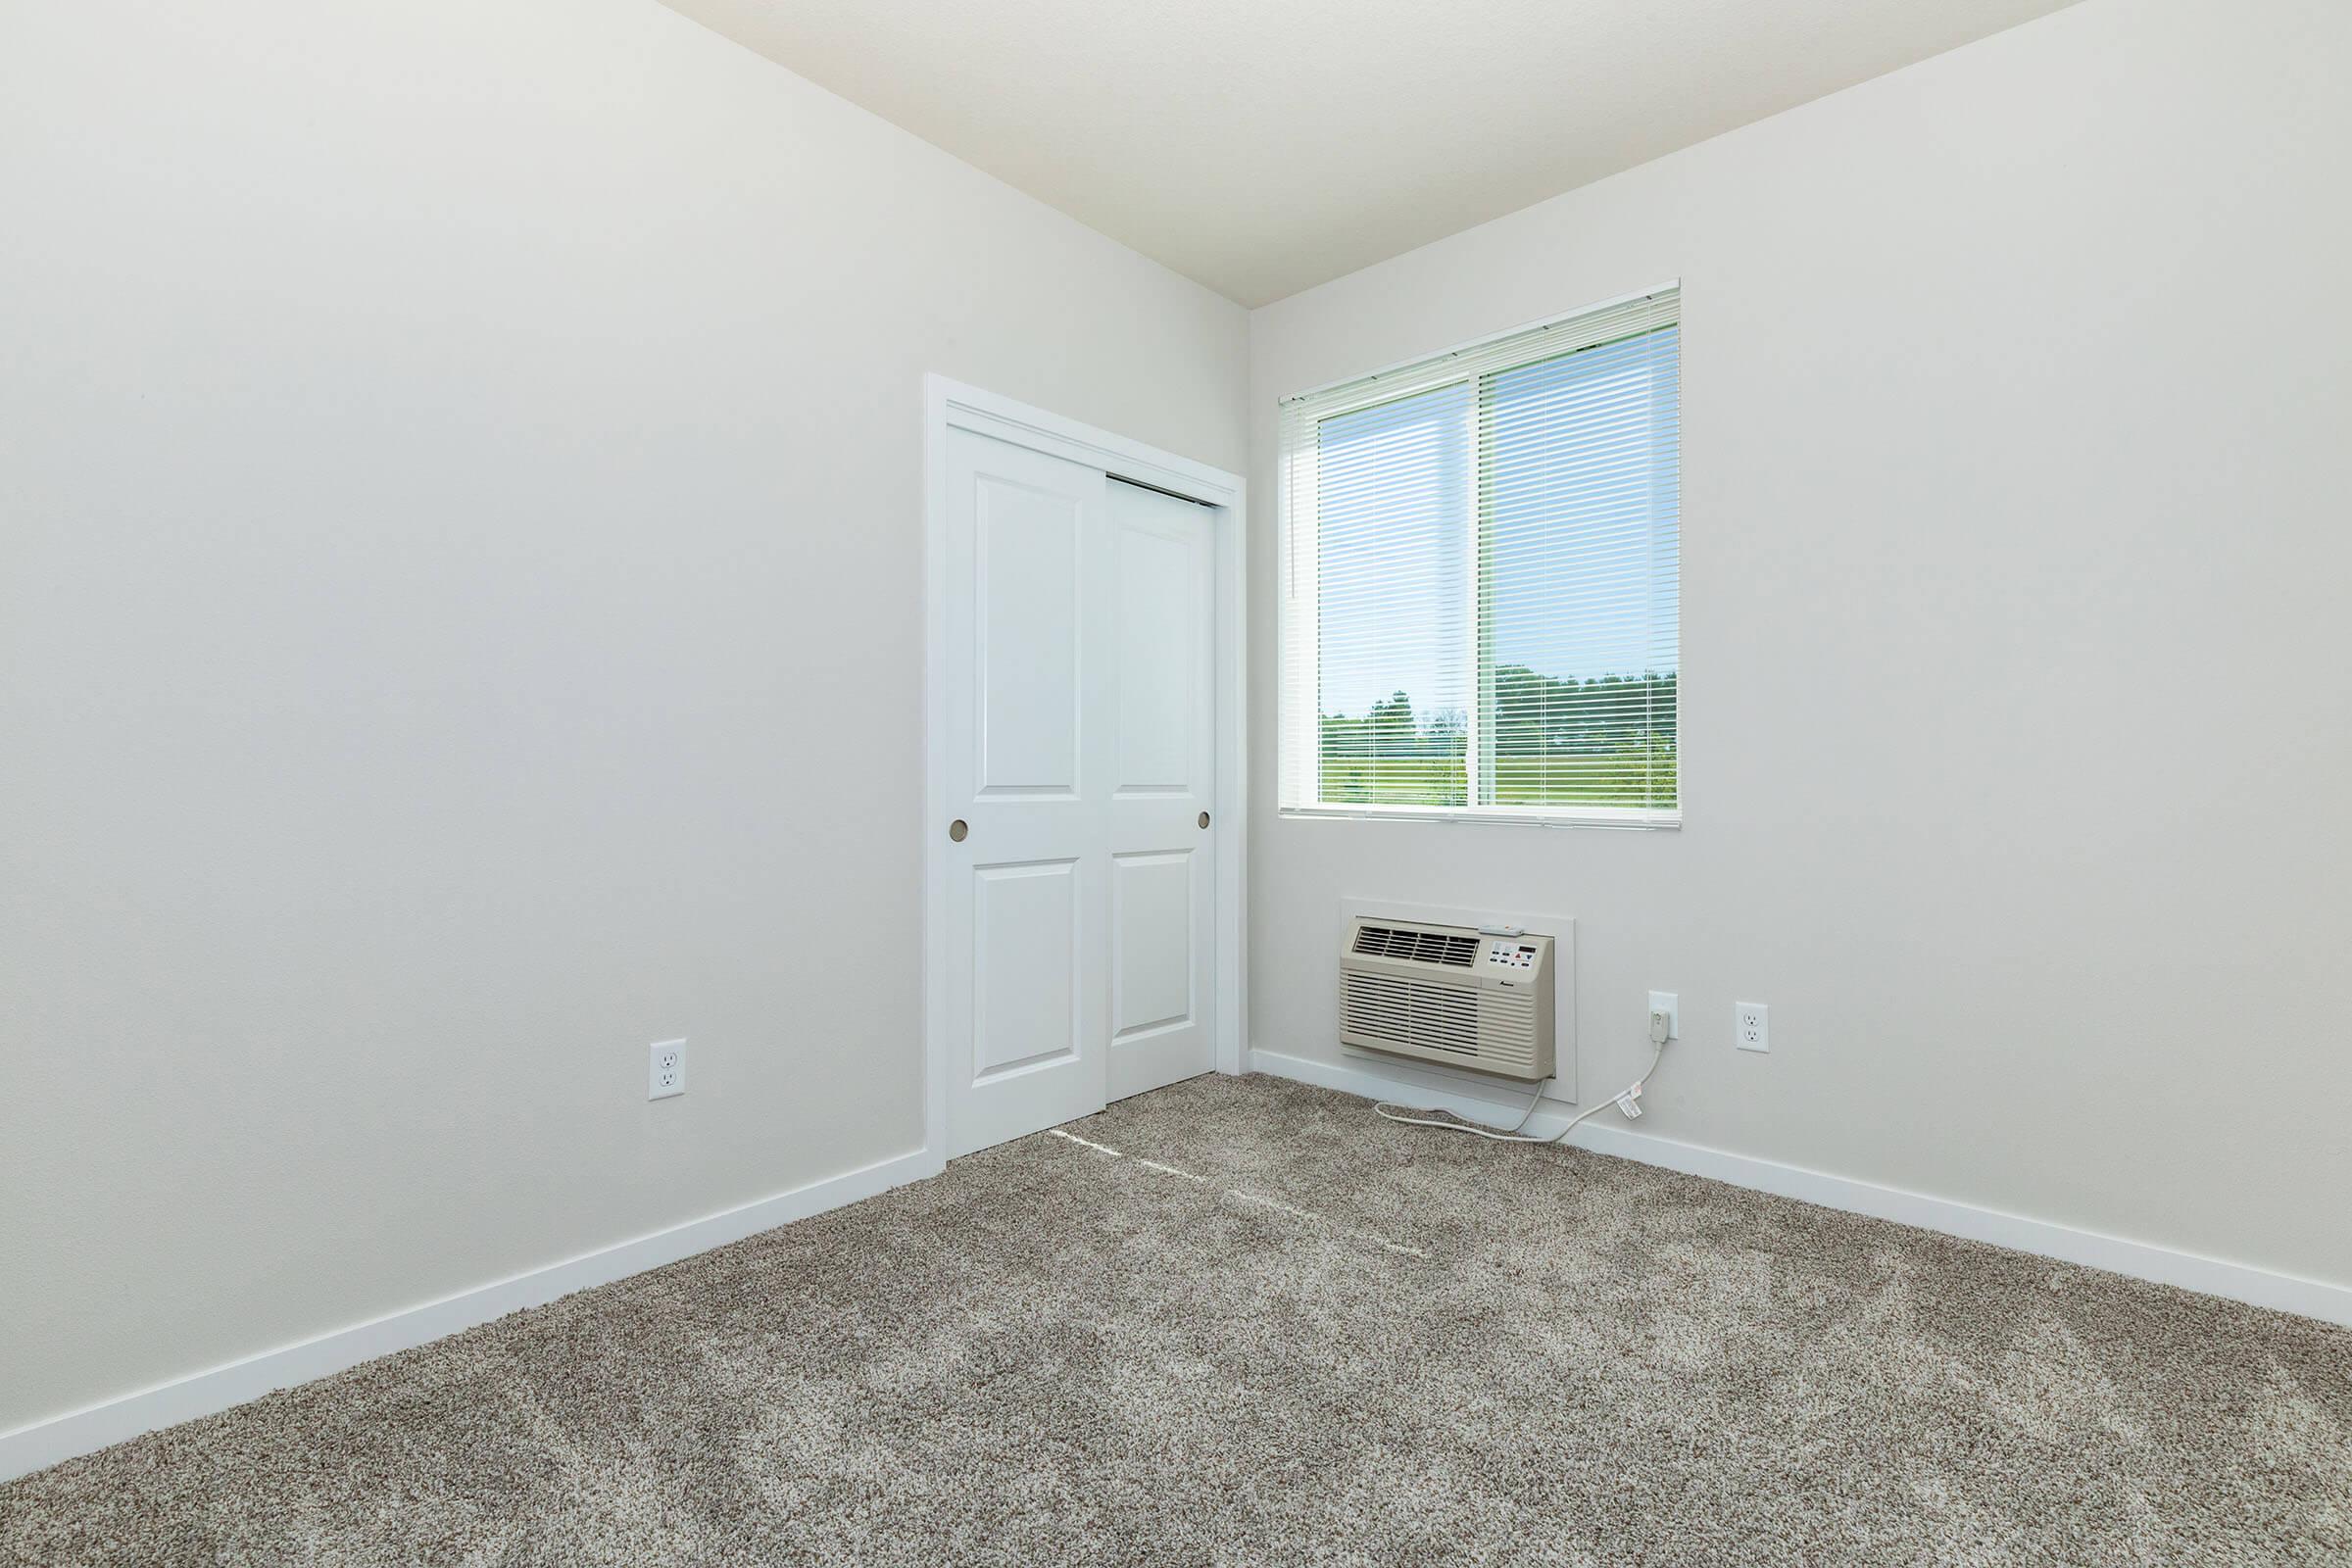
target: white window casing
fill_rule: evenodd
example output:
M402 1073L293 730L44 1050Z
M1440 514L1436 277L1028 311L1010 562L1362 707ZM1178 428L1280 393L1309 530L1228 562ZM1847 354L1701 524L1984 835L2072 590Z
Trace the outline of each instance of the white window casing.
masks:
M1660 828L1679 825L1679 286L1671 284L1283 401L1280 431L1281 655L1280 805L1286 813Z

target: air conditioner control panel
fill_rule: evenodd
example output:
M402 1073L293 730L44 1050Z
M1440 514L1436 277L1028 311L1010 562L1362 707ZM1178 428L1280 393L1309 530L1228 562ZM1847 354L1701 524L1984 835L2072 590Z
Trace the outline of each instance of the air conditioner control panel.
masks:
M1534 967L1538 951L1536 945L1513 939L1501 939L1489 942L1486 961L1489 965L1527 970Z

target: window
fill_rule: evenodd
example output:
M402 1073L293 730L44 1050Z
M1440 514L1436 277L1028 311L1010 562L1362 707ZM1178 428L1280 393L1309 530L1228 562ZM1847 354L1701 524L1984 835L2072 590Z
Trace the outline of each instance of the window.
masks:
M1679 658L1679 291L1673 286L1287 401L1282 406L1283 647L1282 804L1286 810L1672 826L1681 819L1676 751Z

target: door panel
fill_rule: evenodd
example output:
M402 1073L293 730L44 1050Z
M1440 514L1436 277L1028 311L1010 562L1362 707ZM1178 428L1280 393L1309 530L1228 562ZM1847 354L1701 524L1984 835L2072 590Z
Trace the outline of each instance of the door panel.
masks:
M1214 1064L1214 901L1213 512L1198 505L1113 480L1107 488L1117 594L1117 777L1110 795L1112 1016L1107 1092L1113 1100L1211 1070Z
M1078 862L1063 860L1012 866L986 865L975 868L974 936L978 956L975 975L973 1075L976 1084L1016 1069L1074 1059L1083 1034Z
M1091 523L1081 497L982 471L973 477L975 597L978 601L979 793L1075 795L1080 738L1080 528Z
M966 823L964 837L948 845L948 1153L960 1154L1091 1113L1105 1103L1109 1024L1109 804L1113 760L1114 598L1104 475L1081 466L959 430L950 432L943 627L952 680L943 738L948 815Z
M1193 912L1193 855L1188 853L1115 855L1112 863L1112 1040L1117 1045L1149 1032L1191 1023L1194 1009Z
M1117 539L1120 650L1118 788L1122 794L1180 792L1189 787L1193 774L1191 614L1195 609L1185 588L1193 565L1187 539L1129 526ZM1114 505L1123 516L1128 509L1119 496L1133 488L1119 485L1113 493Z

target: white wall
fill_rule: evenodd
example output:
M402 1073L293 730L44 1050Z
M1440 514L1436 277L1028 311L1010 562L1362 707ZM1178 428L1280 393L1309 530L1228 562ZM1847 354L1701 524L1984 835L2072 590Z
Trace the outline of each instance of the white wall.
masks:
M904 1152L921 1142L916 985L869 982L872 939L912 930L918 874L921 372L936 369L1231 468L1244 463L1245 316L1236 308L646 0L238 0L196 6L83 0L0 7L0 1430ZM644 1102L645 1044L691 1037L688 1096Z
M1663 835L1275 818L1276 595L1254 600L1253 1047L1339 1061L1331 987L1269 984L1268 975L1329 972L1342 896L1578 914L1584 1081L1603 1093L1639 1069L1646 991L1679 991L1686 1030L1644 1102L1663 1136L2337 1283L2351 1283L2352 920L2352 633L2347 455L2352 422L2351 10L2328 0L2094 0L1253 313L1250 418L1257 493L1272 496L1278 397L1675 276L1684 280L1684 830ZM1733 1001L1772 1004L1773 1054L1733 1051ZM1274 580L1274 529L1259 531L1253 581Z

